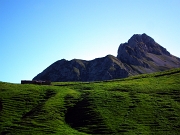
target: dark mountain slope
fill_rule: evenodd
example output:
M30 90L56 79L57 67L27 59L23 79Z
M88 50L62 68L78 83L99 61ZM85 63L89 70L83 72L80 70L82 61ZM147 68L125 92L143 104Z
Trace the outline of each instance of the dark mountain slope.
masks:
M129 39L127 43L121 44L119 46L117 58L111 55L107 55L106 57L98 58L90 61L75 59L68 61L64 59L57 61L44 70L44 71L32 79L35 80L40 80L61 81L97 81L114 79L123 78L133 75L144 73L148 73L166 70L168 69L180 67L180 59L172 55L164 48L157 43L156 43L154 39L145 34L139 35L141 34L135 34Z
M70 61L64 60L60 60L54 63L47 68L41 73L36 76L33 80L42 80L61 81L90 81L107 80L117 78L124 78L129 76L128 70L125 68L124 64L115 57L111 55L108 55L108 56L101 58L97 58L91 61L80 60L78 59L74 59Z

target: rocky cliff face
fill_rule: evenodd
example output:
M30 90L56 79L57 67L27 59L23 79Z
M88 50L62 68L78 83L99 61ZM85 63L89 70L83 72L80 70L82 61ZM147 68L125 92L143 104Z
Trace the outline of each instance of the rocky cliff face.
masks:
M172 55L164 48L157 43L156 43L154 39L145 34L139 35L140 34L135 34L129 39L127 43L122 44L119 46L117 58L124 63L128 64L130 66L134 69L135 72L140 73L147 73L151 72L160 71L172 68L179 67L180 67L180 59Z
M148 73L157 71L161 71L172 68L180 67L180 59L172 55L164 48L154 41L154 39L145 34L139 35L141 34L135 34L129 39L127 43L120 44L117 57L110 55L105 56L107 57L97 58L90 61L75 59L68 61L64 59L57 61L44 70L44 71L32 79L35 80L48 80L56 82L61 81L95 81L115 79L129 77L127 76L143 73Z

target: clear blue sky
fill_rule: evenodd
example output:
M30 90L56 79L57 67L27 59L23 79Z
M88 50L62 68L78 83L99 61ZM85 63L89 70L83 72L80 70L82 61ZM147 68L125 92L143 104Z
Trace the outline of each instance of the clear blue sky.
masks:
M20 83L21 79L31 79L47 67L54 62L63 58L69 60L76 58L79 59L90 60L99 57L103 57L109 54L116 56L118 48L121 43L127 42L130 37L134 34L140 34L145 33L155 39L155 41L164 47L173 55L180 57L180 0L0 0L0 77L0 81L16 83Z

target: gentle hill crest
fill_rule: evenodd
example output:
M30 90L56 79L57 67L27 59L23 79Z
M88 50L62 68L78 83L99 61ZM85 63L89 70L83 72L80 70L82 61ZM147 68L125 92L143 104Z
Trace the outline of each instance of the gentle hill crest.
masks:
M57 61L51 65L42 72L32 79L34 80L49 80L54 82L61 81L96 81L116 79L123 78L133 75L167 70L168 69L180 67L180 58L176 57L171 54L163 47L157 43L154 39L149 36L145 34L134 34L128 41L127 43L120 44L118 51L117 57L110 55L101 58L97 58L93 60L89 61L77 59L75 59L68 61L64 59Z

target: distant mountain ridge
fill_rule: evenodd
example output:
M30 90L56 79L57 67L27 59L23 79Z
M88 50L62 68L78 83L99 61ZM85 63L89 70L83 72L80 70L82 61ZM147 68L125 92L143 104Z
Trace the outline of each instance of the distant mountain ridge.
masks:
M98 81L115 79L124 78L129 76L138 74L155 72L180 67L180 58L172 55L163 47L157 43L156 43L154 39L149 36L145 34L134 34L128 41L127 43L120 44L117 57L110 55L101 58L97 58L93 60L89 61L77 59L74 59L70 61L64 60L66 59L59 60L54 63L48 67L42 72L33 78L33 80L49 80L54 82L65 81Z

